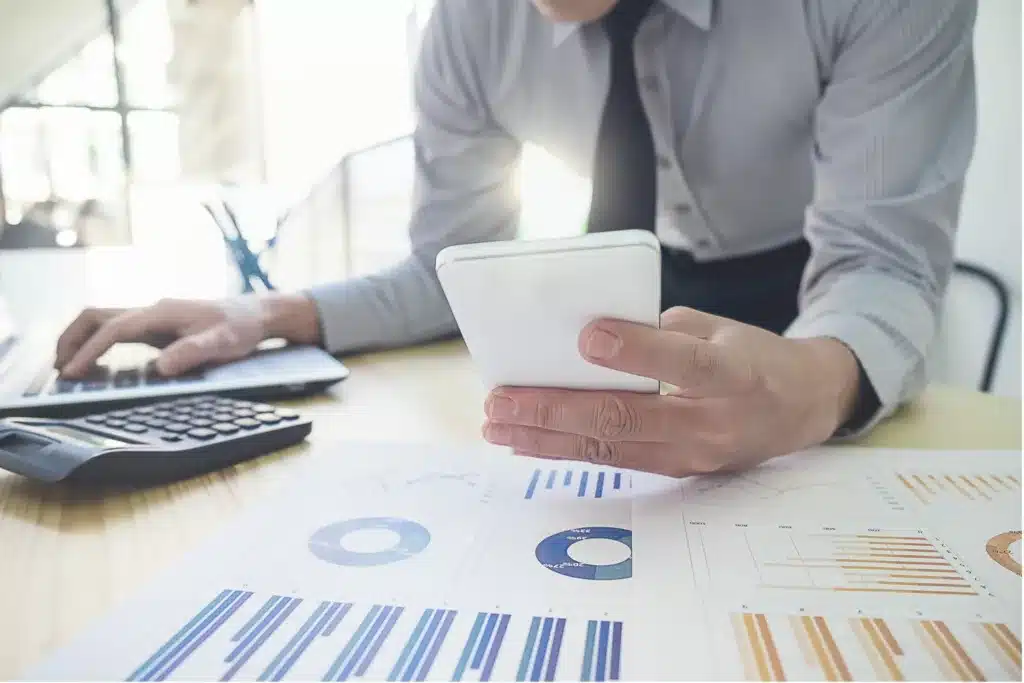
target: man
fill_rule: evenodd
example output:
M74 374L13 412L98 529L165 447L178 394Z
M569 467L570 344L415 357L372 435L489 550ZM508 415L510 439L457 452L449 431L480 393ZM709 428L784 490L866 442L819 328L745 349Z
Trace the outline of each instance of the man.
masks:
M581 332L580 352L592 362L659 379L674 388L667 396L500 388L486 400L485 437L529 456L583 459L676 476L751 465L774 456L867 430L921 390L925 361L953 262L953 244L963 183L975 140L975 103L972 40L976 3L958 0L490 0L440 0L427 27L415 76L417 195L410 228L412 256L385 272L291 295L280 294L215 303L166 301L142 310L84 312L59 342L58 361L66 375L80 374L115 341L175 336L158 363L165 373L245 355L265 336L321 344L333 353L417 343L456 331L432 267L438 250L451 243L514 238L516 210L512 181L521 142L537 142L595 180L589 230L653 229L664 246L662 330L600 320Z

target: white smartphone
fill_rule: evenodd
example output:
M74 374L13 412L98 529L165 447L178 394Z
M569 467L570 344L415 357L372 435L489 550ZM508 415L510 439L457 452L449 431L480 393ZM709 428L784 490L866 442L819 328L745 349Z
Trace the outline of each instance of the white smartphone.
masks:
M587 324L597 318L614 318L658 328L660 315L660 243L651 232L637 230L595 233L576 237L542 240L486 242L451 246L442 250L436 258L436 271L460 331L487 389L503 386L658 392L659 381L595 365L580 356L579 335Z

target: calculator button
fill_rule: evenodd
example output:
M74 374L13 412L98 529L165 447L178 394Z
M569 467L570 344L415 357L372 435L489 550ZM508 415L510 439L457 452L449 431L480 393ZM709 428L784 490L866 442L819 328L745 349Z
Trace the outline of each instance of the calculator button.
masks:
M267 413L274 412L275 408L272 406L264 404L255 403L248 406L253 412L258 413Z
M174 419L174 414L166 410L158 410L153 413L153 417L161 419Z
M155 408L148 406L143 406L135 409L134 412L138 414L142 414L145 415L150 414L154 412Z
M213 438L216 436L216 432L207 428L195 428L188 431L188 435L194 438L205 440Z
M255 414L253 411L247 408L240 408L233 411L233 414L237 417L241 418L246 417L251 417Z
M259 427L263 424L259 421L248 417L234 419L233 423L245 429L254 429Z
M104 422L107 418L103 415L95 415L91 416L85 417L85 421L92 424L100 424Z
M281 421L280 417L274 413L261 413L256 416L256 419L266 424L273 424L277 423Z
M222 434L233 434L239 432L239 427L233 424L229 423L220 423L213 425L213 429Z
M171 423L166 425L163 429L170 432L175 433L181 433L189 431L191 428L189 425L181 423Z
M231 413L218 412L211 415L210 414L208 418L216 422L229 422L235 418Z
M161 428L168 424L167 420L156 418L145 420L144 424L148 425L149 427L156 428Z
M289 421L293 420L298 419L299 416L297 412L291 410L285 409L279 409L275 412L281 419Z
M132 412L128 410L117 410L109 413L109 417L116 418L123 418L129 416Z
M165 434L161 436L161 440L169 442L178 442L182 440L182 436L175 434Z
M189 424L196 427L207 427L213 424L213 421L208 419L197 417L193 417L188 420Z
M147 427L141 424L135 423L129 423L120 428L124 431L132 433L142 433L148 431Z
M104 425L112 427L119 428L125 425L125 421L121 419L113 418L109 418L104 421Z

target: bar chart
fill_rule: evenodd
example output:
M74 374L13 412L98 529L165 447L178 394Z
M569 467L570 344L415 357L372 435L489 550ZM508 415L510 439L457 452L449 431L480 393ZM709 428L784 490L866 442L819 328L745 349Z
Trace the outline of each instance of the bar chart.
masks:
M127 677L127 681L157 681L193 678L201 670L204 679L278 681L291 679L333 681L363 680L424 681L429 677L455 681L480 680L552 681L556 680L619 681L623 671L623 621L436 608L415 609L405 606L377 604L367 605L331 600L310 600L293 596L271 595L261 600L249 590L226 589L217 594Z
M942 505L953 503L989 504L1004 499L1019 499L1021 492L1020 478L1016 474L923 472L913 471L899 471L894 474L902 489L921 505Z
M745 525L717 525L712 528L698 523L689 525L687 535L691 540L694 565L705 568L705 580L735 585L739 582L760 589L806 590L853 594L900 594L908 596L954 597L979 595L979 591L959 564L925 535L916 530L826 531L801 531L786 527L749 527Z
M590 498L597 499L626 494L632 487L632 476L629 472L584 469L548 469L536 468L531 475L524 496L526 500L542 497L546 495L568 496L576 498Z
M954 681L1019 680L1021 675L1021 644L1018 636L1007 624L963 621L888 619L871 617L839 618L810 615L772 615L761 613L742 612L731 614L732 639L742 661L744 678L751 681L816 680L950 680Z

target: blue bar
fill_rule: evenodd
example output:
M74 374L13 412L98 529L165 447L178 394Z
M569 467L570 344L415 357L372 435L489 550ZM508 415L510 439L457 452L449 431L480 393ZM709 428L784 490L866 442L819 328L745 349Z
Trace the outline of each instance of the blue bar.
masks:
M604 486L605 472L599 472L597 478L596 491L595 498L601 498L603 494Z
M472 670L478 670L481 666L492 636L498 617L498 613L492 613L489 616L481 639L473 656L471 667Z
M566 620L563 618L559 618L556 623L552 644L544 679L546 681L554 681L559 657Z
M425 681L434 662L453 621L458 611L450 609L447 613L439 631L436 636L432 645L415 679L417 681Z
M545 488L548 489L552 489L554 484L557 471L555 470L551 470L548 477Z
M381 647L391 632L401 615L404 611L404 607L394 607L387 622L379 632L376 638L359 665L355 671L356 676L363 676L369 668Z
M510 618L510 614L503 614L500 621L497 632L491 644L481 675L480 681L489 681L492 672L504 638Z
M591 673L593 669L593 659L597 625L597 621L588 621L581 674L581 681L591 681Z
M436 634L440 625L445 610L435 610L421 640L404 671L401 680L404 681L411 681L419 667L428 648Z
M481 630L485 621L486 613L480 612L477 616L472 627L465 646L456 667L452 680L460 682L474 649L480 641ZM474 665L474 669L479 668Z
M363 660L366 652L381 630L384 623L388 619L395 608L391 606L385 606L378 614L375 620L349 658L345 665L338 674L335 680L340 681L345 681L353 671Z
M249 629L248 633L230 653L225 659L225 663L231 663L238 657L278 614L290 604L291 599L283 596L273 596L278 598L273 607L254 628Z
M352 607L352 603L330 603L332 606L321 621L308 636L292 653L284 663L282 668L275 674L272 680L281 681L287 673L312 642L317 635L324 636L330 635L326 630L332 623L336 626L343 616L349 612Z
M527 670L532 657L540 623L540 617L533 617L517 674L516 681L524 681L527 674Z
M251 593L244 594L240 591L236 591L236 595L229 605L220 607L220 614L216 615L211 623L206 624L202 632L194 637L191 642L178 644L180 649L153 680L162 681L172 674L177 667L184 661L231 617L249 597Z
M361 639L374 620L381 609L381 605L374 605L362 621L357 629L327 672L323 679L327 681L334 681L337 673L344 664L350 653Z
M609 630L609 621L601 621L600 626L598 646L596 674L595 681L604 681L606 672L607 660L607 654Z
M337 603L322 602L294 636L287 643L260 676L258 680L279 680L284 673L279 671L276 677L273 673L287 660L294 662L305 650L322 628L324 623L331 618L336 610L341 606ZM284 672L288 670L290 664L284 666Z
M534 658L533 666L530 675L530 681L539 681L544 667L544 660L547 653L550 641L553 624L553 619L550 617L546 617L543 622L537 652Z
M533 476L529 485L527 491L525 498L528 499L532 499L537 485L540 477L541 469L535 469Z
M139 677L160 659L170 648L178 643L183 638L201 621L213 610L233 595L234 591L225 588L184 626L180 629L137 669L129 676L128 681L144 680Z
M572 470L567 470L564 477L563 486L570 486L572 479Z
M613 487L615 490L619 490L621 485L621 472L616 472L613 477Z
M395 681L417 643L425 627L433 613L433 609L428 609L423 612L401 653L400 656L388 677L388 681Z
M617 621L613 623L611 659L609 680L620 680L620 673L622 637L622 622Z
M341 608L327 624L322 634L325 638L331 636L343 619L351 609L353 607L352 603L343 603Z
M246 623L231 639L231 642L236 642L248 635L255 626L279 600L284 599L283 596L275 595L267 600L264 604Z
M579 488L578 489L578 497L586 497L586 491L588 475L588 471L584 471L581 475Z
M222 677L222 681L231 680L235 673L245 665L256 651L265 643L298 606L303 600L299 598L287 598L279 603L279 607L287 602L285 607L270 624L265 627L257 638L253 641L248 649L228 670Z

